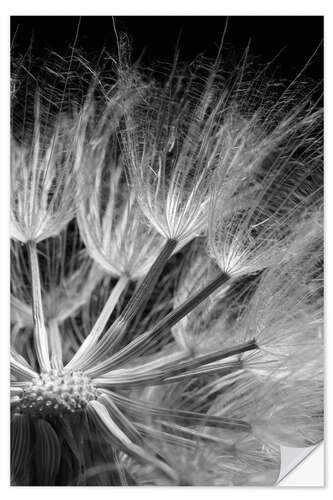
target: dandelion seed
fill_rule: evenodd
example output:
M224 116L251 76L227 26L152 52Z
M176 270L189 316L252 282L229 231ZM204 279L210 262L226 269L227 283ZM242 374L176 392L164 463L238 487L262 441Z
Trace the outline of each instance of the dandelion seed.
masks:
M80 195L79 191L82 184L78 167L80 160L80 134L82 134L82 127L79 116L72 118L61 116L57 117L53 123L48 123L43 127L43 123L38 96L37 95L34 119L34 130L29 144L19 144L15 139L12 144L11 165L12 184L11 205L11 226L13 238L25 243L31 241L37 243L49 237L57 235L74 216L76 209L76 201L75 194Z
M242 182L237 181L237 176L229 186L222 172L217 171L211 194L209 222L209 246L211 254L223 271L228 273L234 277L253 273L288 259L288 246L293 240L293 230L302 220L302 214L319 198L322 187L321 164L321 154L316 147L317 158L310 146L304 148L303 156L299 156L297 166L293 157L302 144L312 140L317 144L318 138L318 121L320 117L317 112L309 113L304 117L298 116L299 112L296 107L270 134L259 138L256 144L257 154L247 162L252 174ZM311 171L318 180L309 193L309 164L313 166ZM272 165L267 168L263 167L265 159ZM230 213L230 205L236 204L236 210ZM241 145L240 151L245 146ZM290 129L291 121L293 125Z
M217 161L217 147L213 129L216 111L212 110L205 123L201 118L209 106L209 95L212 89L212 83L208 78L197 98L195 86L190 83L184 89L184 94L189 100L170 97L170 88L174 83L169 81L165 88L156 88L150 92L145 102L133 108L126 116L126 128L122 134L122 139L125 158L138 201L145 215L154 228L167 239L174 240L183 245L203 232L206 221L208 196L211 177Z

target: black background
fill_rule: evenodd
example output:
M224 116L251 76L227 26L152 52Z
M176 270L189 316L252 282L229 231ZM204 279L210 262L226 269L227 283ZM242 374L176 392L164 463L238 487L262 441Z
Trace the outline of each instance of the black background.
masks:
M303 75L312 79L321 79L323 71L323 17L319 16L233 16L228 18L224 48L230 47L234 52L241 54L250 40L250 53L264 63L271 61L281 51L274 64L281 78L292 78L306 65ZM133 62L142 55L142 63L149 65L156 61L171 62L173 57L178 40L181 61L190 61L203 52L208 57L216 56L227 18L220 16L138 16L124 17L115 16L114 20L118 34L125 31L131 41ZM116 39L111 16L66 17L62 16L16 16L11 18L11 37L13 53L24 53L32 42L34 52L41 56L50 49L62 54L66 52L73 44L78 30L76 46L84 51L88 57L94 57L104 48L116 55Z

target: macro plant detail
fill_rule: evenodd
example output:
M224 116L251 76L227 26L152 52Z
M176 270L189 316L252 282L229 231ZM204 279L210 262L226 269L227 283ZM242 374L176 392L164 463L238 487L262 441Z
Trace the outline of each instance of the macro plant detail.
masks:
M107 55L95 68L73 50L69 59L54 55L35 77L28 55L14 61L12 103L11 180L11 472L13 485L221 485L274 485L280 472L281 446L308 447L323 440L323 288L322 113L315 93L298 79L286 85L267 78L267 67L253 71L247 51L230 71L220 54L213 61L201 57L186 68L176 61L167 72L149 71L128 61L126 37L120 37L117 60Z

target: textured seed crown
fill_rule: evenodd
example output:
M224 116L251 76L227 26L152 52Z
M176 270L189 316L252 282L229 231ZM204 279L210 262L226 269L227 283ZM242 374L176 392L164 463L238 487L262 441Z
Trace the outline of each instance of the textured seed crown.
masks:
M89 401L96 399L97 395L96 389L90 379L86 376L79 372L64 372L56 370L51 370L40 375L33 380L28 388L25 388L23 396L19 404L19 408L22 413L28 413L34 416L52 416L61 415L65 413L75 413L83 410Z

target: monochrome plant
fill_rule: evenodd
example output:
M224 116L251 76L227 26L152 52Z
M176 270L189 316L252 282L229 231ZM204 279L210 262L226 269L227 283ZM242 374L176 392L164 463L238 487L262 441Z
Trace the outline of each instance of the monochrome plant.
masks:
M176 61L169 71L155 73L130 63L120 52L118 62L106 56L105 66L93 70L84 58L73 53L64 66L48 63L36 77L23 56L15 62L12 103L11 190L11 473L13 485L274 485L280 473L281 446L306 447L323 440L323 293L322 112L313 92L297 79L287 85L268 79L266 68L252 69L247 51L230 71L219 56L214 62L201 58L185 68Z

